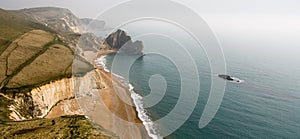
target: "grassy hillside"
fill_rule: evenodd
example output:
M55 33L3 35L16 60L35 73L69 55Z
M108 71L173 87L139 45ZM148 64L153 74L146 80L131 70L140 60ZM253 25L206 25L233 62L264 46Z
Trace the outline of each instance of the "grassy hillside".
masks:
M0 137L7 138L41 138L45 139L62 138L78 138L97 139L95 138L102 139L106 139L117 138L114 136L111 135L113 134L103 130L100 126L97 130L84 116L79 116L73 115L75 116L65 116L52 119L36 119L27 121L15 122L7 122L4 124L0 125Z
M0 29L0 54L4 51L7 46L15 39L25 33L31 30L36 29L41 29L45 30L49 32L54 32L54 31L38 23L28 20L26 20L22 17L7 11L0 9L0 22L1 20Z
M76 33L80 33L81 27L81 21L69 10L64 8L52 7L37 7L35 8L23 9L19 10L11 11L17 14L26 18L26 19L30 19L46 25L51 28L58 31L63 32Z
M64 36L62 41L59 32L51 29L41 24L24 18L11 12L0 9L0 115L1 121L7 121L9 113L8 105L14 102L2 96L1 94L13 93L14 94L26 92L30 91L31 89L48 83L51 81L67 77L71 77L73 72L72 65L74 58L74 48L72 48L66 43L67 41L71 42L77 39L78 36L74 36L68 37ZM78 61L80 70L81 74L88 71L92 70L93 66L84 59L79 57L76 61Z
M20 92L24 89L27 91L32 88L48 82L54 80L64 77L70 77L72 74L72 70L71 66L74 58L74 50L64 43L59 36L56 32L43 25L26 19L11 12L0 9L0 22L1 20L0 29L0 92L4 93L11 90ZM93 66L83 59L80 59L82 67L87 71L92 70ZM73 37L67 38L63 38L71 41L77 38Z
M23 16L16 15L16 13L0 9L0 138L102 138L100 139L116 138L111 133L107 132L100 127L96 129L84 116L67 116L50 119L36 119L25 121L14 122L9 119L10 110L8 108L9 104L14 104L13 98L17 96L26 98L30 97L30 93L25 93L32 89L48 83L54 80L69 77L73 75L82 75L93 69L93 66L82 57L74 54L75 45L70 46L70 42L74 43L79 38L80 34L73 34L69 32L62 32L62 30L54 30L32 20L27 19ZM25 103L29 106L23 107L15 105L30 116L30 112L34 107L30 99L24 99ZM76 68L71 68L74 61L77 65ZM7 97L8 93L10 97Z

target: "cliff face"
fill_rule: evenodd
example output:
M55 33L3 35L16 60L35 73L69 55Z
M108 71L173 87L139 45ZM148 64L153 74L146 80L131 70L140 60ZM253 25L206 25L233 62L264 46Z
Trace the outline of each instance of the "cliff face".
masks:
M84 58L91 63L94 61L96 56L100 49L101 45L103 42L103 40L96 36L92 33L85 33L81 35L78 42L77 50L77 54L82 56Z
M115 32L111 33L105 40L102 48L104 49L111 50L109 49L117 50L120 52L132 54L143 54L143 45L141 41L137 41L133 42L130 36L128 36L126 32L120 29Z
M95 123L102 126L103 128L112 132L121 138L133 138L140 139L149 138L143 125L138 118L127 88L119 84L117 85L119 89L115 90L114 85L116 82L110 75L110 74L98 69L96 69L81 77L68 78L53 82L34 89L31 91L23 94L28 94L25 96L19 95L9 96L13 102L9 107L11 111L10 118L14 120L26 120L34 118L52 118L67 115L75 115L73 114L85 115L91 119ZM129 104L126 103L122 100L126 100Z
M13 101L9 107L11 111L10 115L10 119L17 121L35 118L42 118L47 117L51 113L50 117L57 117L67 115L82 114L77 104L75 99L75 95L73 89L73 78L66 78L58 81L53 82L34 89L29 92L25 93L21 93L6 95ZM61 105L62 102L65 105Z
M62 32L69 32L80 33L81 31L80 24L81 22L80 21L70 10L61 8L49 7L38 7L40 8L21 9L23 10L14 11L17 13L31 20L38 21L36 22L42 23L46 26L47 26L55 30L58 30Z
M105 29L105 22L103 21L86 18L81 19L74 15L70 10L62 8L52 7L39 7L37 8L31 8L14 11L16 13L29 19L43 24L53 29L54 30L61 32L78 33L84 33L89 32L93 30L101 30Z
M31 91L31 95L34 107L34 117L43 118L47 116L50 114L54 115L53 117L57 116L56 117L64 115L69 115L82 114L82 113L79 108L79 107L76 103L74 91L73 89L74 87L73 79L71 78L65 78L42 86ZM55 107L59 107L59 109L52 109ZM64 103L63 107L60 103ZM57 114L58 115L53 114L51 114L56 112Z
M6 96L13 101L9 107L11 111L10 115L10 119L17 121L35 118L48 118L57 117L65 115L71 115L78 114L82 115L84 114L81 110L76 99L88 96L90 92L88 91L94 88L101 88L97 87L94 71L89 73L84 76L80 77L64 78L41 86L33 89L29 92L24 93L12 93Z

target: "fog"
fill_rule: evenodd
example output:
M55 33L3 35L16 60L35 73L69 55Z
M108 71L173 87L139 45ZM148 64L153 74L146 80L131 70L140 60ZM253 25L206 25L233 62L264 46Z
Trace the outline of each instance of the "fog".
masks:
M204 19L215 33L224 49L227 53L234 50L243 52L248 55L269 53L276 55L281 55L282 57L299 58L298 54L300 53L300 7L299 9L300 1L296 0L262 0L225 0L212 0L208 1L204 0L175 0L175 1L184 5L198 14ZM109 8L127 1L125 0L91 0L87 1L79 0L45 0L41 1L33 0L21 0L17 1L7 0L1 0L0 8L9 9L16 9L45 6L51 6L62 7L70 9L73 13L79 17L84 17L97 18L97 16ZM189 16L182 13L174 13L174 11L170 12L167 9L162 12L174 15L183 16Z

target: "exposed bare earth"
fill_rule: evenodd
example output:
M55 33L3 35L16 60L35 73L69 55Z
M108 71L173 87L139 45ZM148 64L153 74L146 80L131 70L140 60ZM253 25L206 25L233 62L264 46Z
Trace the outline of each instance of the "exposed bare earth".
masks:
M141 121L138 117L127 87L123 86L119 81L110 76L112 75L106 72L102 69L96 69L81 77L77 77L73 78L74 86L75 93L77 93L75 99L67 100L63 100L53 107L47 116L47 118L60 116L63 115L69 115L71 111L78 111L78 107L80 107L80 110L96 124L101 125L105 129L114 133L119 137L125 139L129 138L140 139L150 138L147 133L144 126Z
M96 80L100 80L99 87L101 87L99 94L100 99L102 100L101 103L95 106L95 109L98 110L101 108L108 114L104 115L103 116L103 112L93 111L85 114L92 116L93 120L101 125L105 128L116 133L122 138L150 138L148 135L146 130L140 119L138 118L136 109L130 96L129 88L123 84L116 78L113 77L112 74L100 68L96 68ZM107 54L117 52L113 50L107 51L100 51L98 57ZM101 120L105 118L107 120ZM118 134L122 133L121 136ZM106 109L102 107L106 107Z

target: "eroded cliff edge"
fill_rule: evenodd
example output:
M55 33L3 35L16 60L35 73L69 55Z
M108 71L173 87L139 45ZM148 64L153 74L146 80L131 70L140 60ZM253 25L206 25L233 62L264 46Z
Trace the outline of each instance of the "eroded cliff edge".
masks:
M30 20L24 19L24 15L20 16L4 10L0 10L0 17L2 22L0 30L0 95L1 110L0 115L1 119L0 124L11 124L11 120L16 121L30 122L38 120L41 118L53 118L68 115L83 115L90 117L89 115L98 115L96 119L90 119L96 124L100 125L105 130L111 131L112 135L116 135L121 138L149 138L145 129L138 117L133 104L127 104L122 101L119 96L121 94L122 98L132 102L126 87L120 85L116 91L112 85L112 83L117 81L111 78L110 74L100 69L94 68L91 63L100 48L101 51L112 50L120 51L120 47L114 44L98 46L103 42L92 34L77 34L78 28L72 30L73 25L65 33L65 29L57 30L54 22L48 27L46 23L41 24ZM118 39L123 39L121 34L128 36L124 31L117 30L112 36L117 36L117 39L112 39L118 42ZM27 131L32 131L39 128L28 126L28 129L19 129L16 133ZM142 44L138 42L139 43L132 52L140 52ZM121 43L122 45L132 43L131 39L126 39L127 41ZM82 48L80 45L80 39L86 42ZM1 130L7 127L0 126ZM71 121L68 126L73 126ZM72 128L70 132L77 130ZM77 66L73 67L74 62ZM104 41L103 45L108 41Z
M96 68L85 75L86 76L78 77L66 78L56 81L50 83L34 89L29 92L23 93L28 95L16 95L12 96L8 95L5 96L14 102L8 107L11 111L10 116L11 119L19 121L37 118L53 118L68 115L84 115L90 118L94 123L115 134L121 138L149 138L143 125L138 118L137 113L132 103L127 105L123 100L128 100L125 102L132 102L128 89L120 84L117 90L113 86L114 83L118 84L118 81L113 79L110 74L101 69Z

